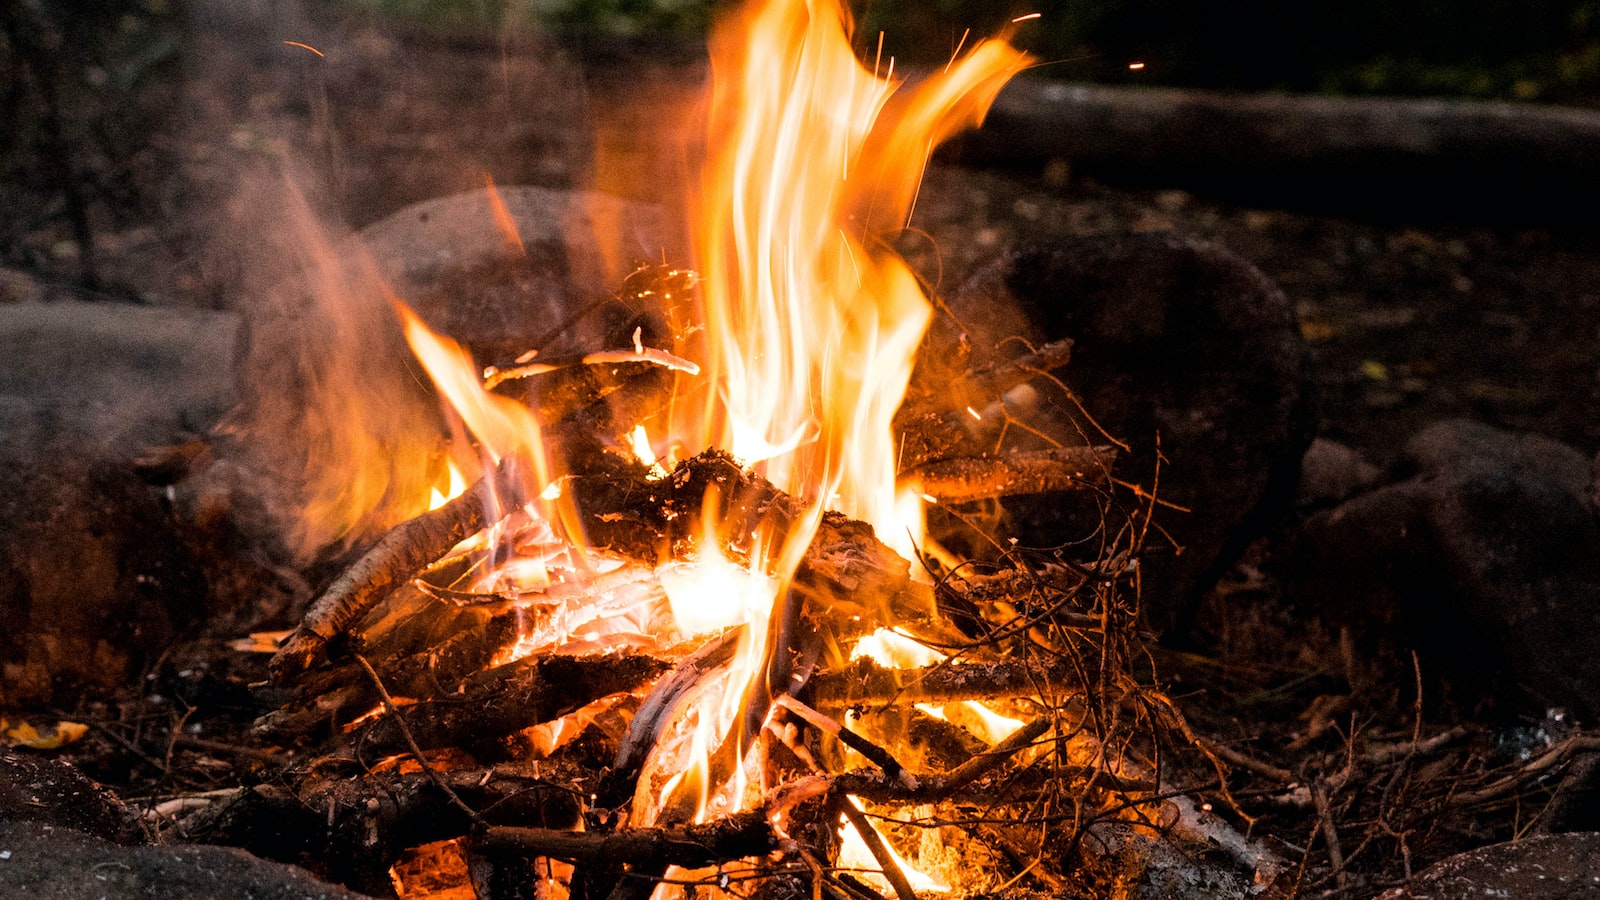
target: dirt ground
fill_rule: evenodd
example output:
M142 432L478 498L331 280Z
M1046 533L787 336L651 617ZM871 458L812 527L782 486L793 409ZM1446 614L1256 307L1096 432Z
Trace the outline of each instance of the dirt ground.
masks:
M128 135L126 167L104 175L130 178L136 204L95 208L97 296L132 302L212 308L242 308L262 276L239 265L254 228L270 227L272 212L234 203L241 180L276 176L288 164L317 205L345 228L358 228L418 200L495 182L567 187L591 184L645 199L659 199L678 172L653 130L676 130L698 65L678 47L652 63L613 47L564 47L527 39L499 43L439 40L339 23L298 23L305 31L218 20L195 26L181 80L149 97L148 133ZM1262 268L1290 297L1314 356L1323 435L1353 445L1383 464L1406 437L1432 419L1460 415L1551 435L1591 454L1600 448L1600 248L1591 222L1505 229L1492 222L1440 224L1426 213L1382 221L1233 206L1181 190L1127 190L1081 177L1059 162L1036 172L977 171L943 163L930 170L913 224L928 236L919 256L932 279L948 285L1025 237L1175 229L1220 243ZM1160 663L1203 695L1228 692L1235 702L1195 717L1216 732L1245 737L1300 771L1335 769L1353 704L1373 703L1361 726L1377 739L1395 741L1412 736L1410 689L1362 672L1337 634L1289 620L1265 601L1271 593L1247 564L1214 598L1218 655L1165 654ZM1382 835L1362 863L1373 874L1350 890L1393 882L1409 867L1471 843L1509 836L1504 819L1461 821L1425 838L1382 816L1419 784L1408 777L1402 787L1363 799L1400 838ZM7 296L49 296L73 290L83 261L64 219L48 217L7 231ZM192 704L213 698L221 720L249 704L229 688L261 677L248 668L172 680ZM98 744L117 763L93 765L96 775L154 785L125 745ZM1286 843L1309 846L1306 811L1255 808L1264 828L1298 829ZM1508 758L1483 745L1431 760L1486 772ZM1254 653L1286 635L1295 642L1248 663ZM289 37L316 45L321 56L281 42ZM0 203L21 207L29 197L7 192ZM1326 872L1307 881L1337 887Z

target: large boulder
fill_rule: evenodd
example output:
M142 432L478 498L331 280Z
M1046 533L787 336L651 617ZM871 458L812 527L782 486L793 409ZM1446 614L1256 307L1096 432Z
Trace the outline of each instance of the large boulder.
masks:
M182 538L167 493L141 479L133 460L153 446L191 439L211 426L231 401L229 374L235 318L222 314L63 301L49 304L19 303L0 306L0 461L0 615L8 625L0 639L0 704L44 703L59 692L116 687L208 612L204 574Z
M1572 448L1540 435L1503 431L1475 422L1454 419L1424 428L1402 449L1403 478L1308 518L1292 542L1284 567L1289 598L1357 626L1360 632L1423 650L1429 667L1442 667L1466 699L1491 694L1533 710L1557 705L1588 721L1600 714L1600 672L1592 663L1600 652L1600 524L1589 496L1592 477L1588 458Z
M1382 893L1376 900L1479 900L1483 898L1525 898L1541 900L1574 900L1600 897L1600 832L1541 836L1488 846L1449 857L1420 872L1403 885Z
M163 898L170 900L212 900L216 898L259 898L263 900L362 900L362 895L319 881L298 867L260 859L233 848L187 845L121 846L65 827L34 821L0 821L0 896L52 900Z
M1140 559L1145 612L1152 626L1170 633L1183 631L1198 594L1211 585L1264 528L1292 505L1300 458L1312 441L1314 417L1306 349L1283 292L1253 266L1224 248L1171 232L1054 241L1022 247L973 279L953 303L967 323L997 321L992 310L1016 305L1026 322L1001 326L1030 328L1032 339L1073 338L1073 361L1061 375L1082 405L1060 404L1069 429L1102 444L1106 433L1130 446L1116 470L1122 480L1157 489L1158 499L1189 511L1160 508ZM1100 525L1101 506L1053 501L1014 505L1023 544L1050 546L1085 537ZM1145 500L1129 496L1111 510L1110 528L1119 528L1118 515L1137 515Z

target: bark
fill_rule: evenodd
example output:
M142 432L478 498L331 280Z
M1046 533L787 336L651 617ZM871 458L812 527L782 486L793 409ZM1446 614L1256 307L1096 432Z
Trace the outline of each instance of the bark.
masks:
M329 641L345 633L388 594L446 553L450 548L487 525L489 508L514 509L521 504L510 499L521 495L514 467L503 465L493 476L480 479L461 495L442 506L395 527L331 583L312 604L299 625L269 663L273 680L281 684L294 678L322 659Z
M815 707L835 709L859 705L937 703L1036 696L1045 691L1082 690L1072 666L1064 661L1037 662L1013 660L985 663L953 663L914 669L895 669L882 666L863 657L841 669L815 674L802 698Z
M621 862L637 866L676 865L691 869L708 867L741 858L766 855L779 847L765 810L755 810L700 824L630 829L608 833L588 833L565 830L505 827L493 827L473 842L476 848L492 852L514 851L527 856L546 856L582 864Z
M1115 453L1112 447L1064 447L1038 451L1019 451L994 456L938 460L924 463L900 474L900 485L941 502L962 502L1007 496L1079 489L1107 481Z
M405 729L423 749L469 745L507 735L560 717L610 694L636 691L666 670L667 663L641 655L601 655L586 657L530 657L486 672L466 682L460 695L401 707L399 721L387 714L357 732L351 740L352 747L364 758L395 754L406 749Z

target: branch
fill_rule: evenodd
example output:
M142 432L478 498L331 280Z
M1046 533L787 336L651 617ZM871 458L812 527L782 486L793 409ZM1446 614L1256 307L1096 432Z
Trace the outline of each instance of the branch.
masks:
M1013 660L989 663L955 663L903 670L884 667L864 657L842 669L814 674L809 687L809 704L820 709L891 703L942 703L967 700L987 700L1038 695L1045 688L1077 689L1079 682L1070 664L1058 660L1048 664Z
M668 664L647 656L600 654L586 657L531 657L491 670L467 682L461 695L413 704L373 722L352 737L354 749L387 755L399 752L408 746L407 731L422 749L469 744L499 737L560 717L610 694L634 691L663 672Z
M763 856L779 848L779 841L764 810L754 810L699 824L628 829L611 833L580 832L541 828L491 827L472 843L476 849L550 857L580 864L674 865L692 869L712 866L740 858Z
M493 474L477 481L460 496L439 507L393 528L357 561L341 573L311 605L302 620L268 665L274 682L285 684L324 658L327 642L346 632L388 594L467 537L489 525L487 512L490 508L513 509L521 505L520 492L513 465L502 464Z
M1078 489L1092 483L1106 481L1116 453L1110 446L1090 447L1076 446L1037 451L1017 451L997 456L937 460L919 465L902 473L899 480L900 486L942 502L960 502L1006 496Z

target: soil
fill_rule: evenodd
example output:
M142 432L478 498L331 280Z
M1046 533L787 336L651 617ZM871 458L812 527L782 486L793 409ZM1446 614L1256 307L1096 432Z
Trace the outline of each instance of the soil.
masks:
M218 11L187 34L187 72L152 104L146 132L125 134L129 164L97 176L133 178L134 207L94 207L97 296L129 303L240 309L274 274L249 252L257 229L274 227L274 209L237 202L241 182L271 180L289 166L316 207L343 227L358 228L416 201L493 181L563 187L591 184L638 199L662 199L680 174L673 140L650 135L679 128L699 66L678 47L654 63L607 46L566 47L527 38L497 42L452 41L343 22L297 22L297 30L232 20ZM1236 206L1174 187L1131 189L1097 182L1060 161L1034 172L977 171L947 159L930 168L907 247L931 282L948 286L1020 240L1044 236L1175 229L1223 244L1263 269L1292 299L1314 357L1323 435L1357 447L1382 465L1404 439L1430 420L1458 415L1550 435L1589 453L1600 450L1600 247L1589 223L1507 228L1486 222L1439 222L1425 209L1365 218ZM1201 620L1211 645L1203 655L1159 650L1158 663L1202 732L1243 742L1297 774L1335 771L1358 730L1380 742L1408 740L1415 732L1411 672L1357 660L1340 634L1276 607L1271 585L1249 560L1216 592ZM70 714L107 723L70 754L89 772L132 795L228 786L244 771L271 772L271 756L242 734L253 704L243 687L264 677L260 661L211 648L170 657L133 701L110 705L87 702ZM1345 853L1363 878L1347 884L1315 849L1304 886L1369 893L1454 850L1514 834L1514 817L1473 814L1434 828L1425 821L1382 818L1407 792L1427 796L1427 780L1408 781L1395 791L1346 792L1348 816L1376 814L1391 834L1366 829L1372 850ZM0 300L78 292L83 255L64 216L12 236L0 254L12 267L0 282ZM1477 731L1425 761L1481 775L1516 759L1506 740L1546 747L1559 722ZM1302 850L1316 842L1316 818L1301 807L1268 808L1257 798L1258 829ZM20 191L0 195L0 204L24 206L49 200ZM321 56L280 42L287 36L316 45ZM1426 733L1446 733L1453 720L1428 721Z

